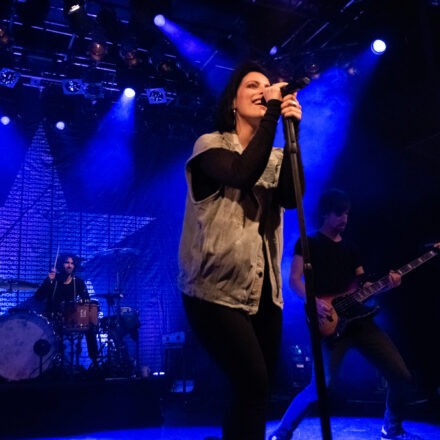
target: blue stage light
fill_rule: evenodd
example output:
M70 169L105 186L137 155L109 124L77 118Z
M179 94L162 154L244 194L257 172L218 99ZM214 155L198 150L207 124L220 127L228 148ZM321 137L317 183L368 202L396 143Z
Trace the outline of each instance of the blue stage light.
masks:
M65 129L65 122L61 121L58 121L55 125L57 129L61 131Z
M377 39L371 44L371 50L375 55L379 55L383 54L386 50L386 44L383 40Z
M278 51L277 46L273 46L270 50L270 55L274 56L277 52Z
M10 88L14 88L15 86L18 82L21 75L17 72L11 69L7 68L2 68L0 71L0 85L6 87Z
M125 97L129 98L133 98L134 97L136 93L134 89L130 88L125 88L123 93Z
M3 116L0 118L0 122L4 125L8 125L10 122L10 118L7 116Z
M65 79L67 80L62 80L63 93L67 95L72 95L83 94L84 92L83 87L83 83L81 79Z
M163 27L164 26L166 21L164 16L160 14L154 17L154 24L159 27Z

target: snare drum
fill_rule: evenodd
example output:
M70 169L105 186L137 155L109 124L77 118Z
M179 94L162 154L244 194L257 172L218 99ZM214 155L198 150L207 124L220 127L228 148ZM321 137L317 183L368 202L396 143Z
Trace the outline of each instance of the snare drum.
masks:
M45 317L33 312L17 312L11 315L4 315L0 317L0 376L10 381L15 381L36 378L50 366L56 354L57 344L57 339L53 327Z
M98 324L98 319L99 303L95 300L81 300L76 302L65 302L63 306L63 329L67 331L86 331L95 328Z

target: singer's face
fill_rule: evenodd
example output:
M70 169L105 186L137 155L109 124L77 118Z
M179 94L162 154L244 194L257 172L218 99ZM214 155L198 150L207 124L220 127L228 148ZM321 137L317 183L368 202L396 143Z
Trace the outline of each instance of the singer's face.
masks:
M267 77L261 73L257 72L249 72L242 80L238 88L236 96L233 102L233 106L236 110L236 120L243 119L251 123L260 120L264 115L267 107L262 104L263 90L271 85Z
M63 264L64 270L68 275L72 274L75 266L72 258L70 257L68 257L64 262Z

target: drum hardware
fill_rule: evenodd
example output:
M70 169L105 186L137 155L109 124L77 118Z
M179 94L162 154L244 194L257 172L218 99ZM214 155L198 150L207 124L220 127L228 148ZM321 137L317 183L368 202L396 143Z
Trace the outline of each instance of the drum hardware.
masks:
M39 286L39 284L23 280L17 279L0 279L0 290L4 291L0 293L9 293L15 291L32 291L36 290Z
M51 322L43 316L33 312L22 312L9 315L4 315L0 317L0 376L9 381L16 381L35 378L39 376L50 367L57 353L58 339Z
M86 331L98 326L98 317L99 303L95 300L82 299L78 301L70 301L66 302L62 305L63 325L63 329L65 332L74 331Z
M129 307L118 307L118 314L103 317L99 321L99 330L98 334L100 341L100 346L99 357L101 361L101 366L106 372L106 376L132 376L135 372L136 365L130 357L126 343L124 338L129 335L136 344L136 359L138 359L139 342L138 333L138 329L140 325L139 315L138 311ZM107 335L107 339L103 340L103 335Z
M121 307L121 301L124 297L124 293L129 271L140 251L133 248L111 248L98 252L84 264L85 270L93 273L99 270L100 274L107 273L110 279L115 280L114 290L103 294L95 294L99 298L103 298L106 302L107 315L99 320L99 327L98 336L100 341L99 360L99 366L105 370L109 376L131 376L134 371L134 365L138 365L139 354L138 329L140 325L138 311L127 307ZM136 344L136 362L133 362L129 355L127 345L124 339L129 334Z
M43 372L42 368L43 364L43 357L49 353L51 347L48 341L44 339L40 339L35 342L33 349L34 351L40 358L39 369L39 375L41 376L42 372Z

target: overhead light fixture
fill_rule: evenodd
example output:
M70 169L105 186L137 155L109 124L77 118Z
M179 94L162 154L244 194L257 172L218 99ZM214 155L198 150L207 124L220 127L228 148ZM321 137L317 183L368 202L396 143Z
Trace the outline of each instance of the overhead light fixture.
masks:
M150 104L162 104L167 102L165 90L162 88L152 88L150 89L146 89L146 92L147 98Z
M64 13L67 15L71 15L77 13L79 13L83 8L84 4L84 0L64 0Z
M14 88L18 82L20 77L20 73L8 68L4 68L0 70L0 85L6 87L10 88Z
M96 62L100 62L103 59L107 52L107 46L105 41L105 37L99 33L95 32L91 39L88 49L88 54L91 59Z
M67 80L62 80L63 93L66 95L74 95L83 94L83 83L81 79L65 79Z
M273 56L277 54L278 50L277 46L273 46L270 50L270 52L269 52L271 56Z
M90 33L93 29L94 24L88 16L85 10L84 5L84 0L64 0L64 14L69 23L71 28L74 33L80 36L84 36Z
M133 98L136 94L135 90L133 88L127 87L129 88L125 88L123 93L125 97L129 98Z
M8 30L6 25L2 23L0 23L0 46L4 46L8 45L9 41L9 35Z
M121 45L119 52L120 57L128 68L132 68L136 67L139 63L140 59L137 52L137 47L135 39L126 39Z
M385 52L387 47L385 42L384 41L380 39L376 39L371 45L371 51L376 55L381 55Z
M58 130L60 131L64 130L66 125L64 121L58 121L55 125Z
M164 26L166 22L165 17L161 14L159 14L154 17L154 24L159 27L163 27Z
M304 71L305 75L311 79L315 79L319 78L320 74L321 68L320 64L317 58L313 55L312 55L310 56L309 56L304 65Z
M84 97L91 100L103 99L104 97L104 90L103 86L101 82L91 82L89 83L84 83L83 86L84 93Z
M0 118L0 120L1 124L6 126L7 125L10 123L10 118L7 116L5 115Z

